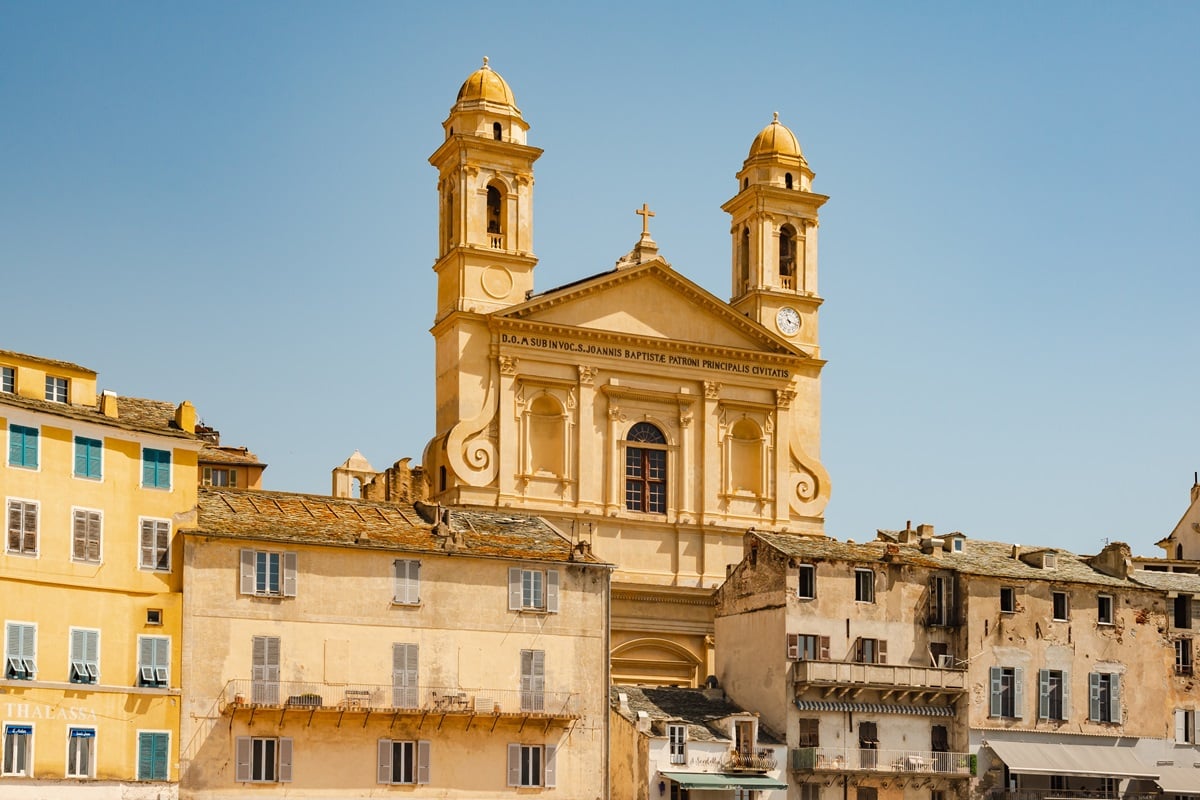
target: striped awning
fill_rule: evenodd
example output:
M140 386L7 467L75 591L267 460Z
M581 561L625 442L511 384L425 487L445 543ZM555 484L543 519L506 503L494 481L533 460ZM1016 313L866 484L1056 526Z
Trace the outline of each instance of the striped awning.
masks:
M955 713L954 707L910 704L891 704L861 703L838 701L795 700L798 709L805 711L836 711L883 714L894 714L941 717L953 717Z

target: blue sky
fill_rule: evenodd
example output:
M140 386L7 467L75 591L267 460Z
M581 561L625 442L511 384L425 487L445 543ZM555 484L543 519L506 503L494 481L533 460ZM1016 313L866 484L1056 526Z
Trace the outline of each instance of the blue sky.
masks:
M436 235L436 177L428 162L460 83L486 56L511 85L543 156L536 166L535 242L539 291L608 268L637 240L643 201L656 212L651 232L673 267L723 298L729 295L728 199L752 138L776 110L798 136L828 203L822 211L823 460L834 482L827 531L860 540L910 519L976 537L1094 552L1109 538L1151 555L1183 511L1199 459L1195 360L1200 220L1199 5L1088 3L649 4L397 3L0 3L0 262L5 285L0 347L74 361L98 370L103 389L194 404L229 444L247 444L269 463L268 488L328 492L330 469L358 448L378 467L421 452L432 431L432 308Z

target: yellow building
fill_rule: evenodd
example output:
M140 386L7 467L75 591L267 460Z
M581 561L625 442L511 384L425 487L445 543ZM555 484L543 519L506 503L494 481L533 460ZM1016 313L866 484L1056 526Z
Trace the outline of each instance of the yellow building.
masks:
M0 608L3 614L5 670L0 686L0 724L4 739L0 796L7 798L113 798L134 796L174 797L177 778L182 551L176 540L179 524L194 509L197 491L195 413L192 406L97 393L95 372L74 364L0 350L0 425L6 441L0 479L6 522L5 548L0 558Z
M585 800L605 796L609 567L534 516L441 508L397 500L389 503L275 492L201 488L197 524L184 532L184 702L180 796L208 800L262 796L338 798L408 795L448 798L509 797L552 789L551 797Z

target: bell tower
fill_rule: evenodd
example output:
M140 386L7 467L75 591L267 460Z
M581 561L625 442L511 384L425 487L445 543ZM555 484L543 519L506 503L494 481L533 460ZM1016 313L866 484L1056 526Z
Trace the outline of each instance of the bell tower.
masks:
M793 132L779 122L777 112L773 121L756 136L741 170L737 174L739 192L721 207L732 216L732 284L731 303L735 309L817 357L818 353L817 313L822 301L817 292L817 245L818 210L828 197L811 192L813 176Z

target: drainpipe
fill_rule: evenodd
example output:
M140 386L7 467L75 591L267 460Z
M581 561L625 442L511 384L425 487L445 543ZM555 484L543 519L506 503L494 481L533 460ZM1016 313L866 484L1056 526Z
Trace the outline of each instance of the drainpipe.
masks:
M610 769L611 752L610 747L610 726L611 715L609 705L609 689L611 682L611 585L613 567L607 565L603 567L607 572L606 590L603 594L604 614L604 625L602 641L604 672L604 680L601 688L602 694L603 754L603 762L606 767L603 771L603 800L611 800Z

